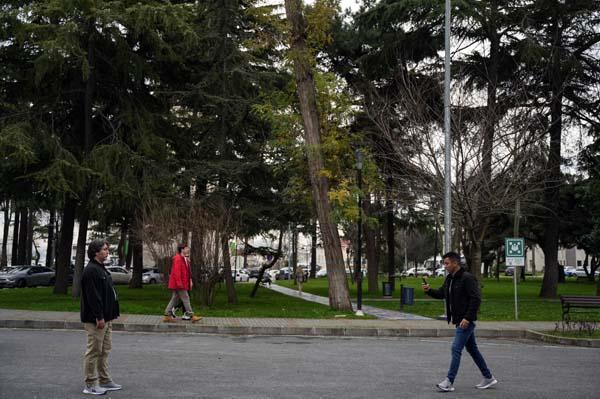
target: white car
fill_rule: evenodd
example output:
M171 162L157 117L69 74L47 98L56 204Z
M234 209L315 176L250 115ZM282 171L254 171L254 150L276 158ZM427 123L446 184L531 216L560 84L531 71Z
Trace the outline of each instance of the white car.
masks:
M316 277L319 278L323 277L327 277L327 269L323 268L316 272Z
M441 267L435 270L435 276L438 277L444 277L445 275L445 268L443 267Z
M119 266L109 266L105 268L111 275L114 284L129 284L131 279L132 275L126 268Z
M418 267L416 271L416 275L419 276L426 276L430 277L432 274L432 272L422 267ZM402 276L407 277L415 277L415 269L414 267L407 270L402 273Z
M238 271L236 272L232 271L232 277L234 277L234 281L244 282L248 282L249 280L249 274L246 273L242 271Z
M584 268L582 267L577 267L575 270L574 275L579 278L586 278L588 275L586 273ZM594 274L596 276L600 275L600 269L597 269ZM592 273L591 272L591 270L588 266L588 272Z
M143 271L142 279L142 283L147 284L153 284L162 283L163 281L163 274L156 268L144 268Z
M267 270L267 272L270 276L272 281L276 280L276 277L278 273L279 275L279 270Z

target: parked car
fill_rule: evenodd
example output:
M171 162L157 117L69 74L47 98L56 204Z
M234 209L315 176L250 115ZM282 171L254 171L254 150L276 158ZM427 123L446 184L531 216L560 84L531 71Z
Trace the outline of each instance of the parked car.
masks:
M435 270L435 276L438 277L444 277L445 275L445 268L443 267L441 267Z
M275 280L277 275L279 274L279 270L272 269L274 270L267 270L267 272L269 275L271 279L271 280Z
M587 278L588 275L586 273L584 267L577 267L575 271L575 276L579 278ZM600 275L600 269L597 269L594 274L596 276ZM588 272L591 272L590 268L588 268Z
M249 278L257 278L259 277L260 269L251 269L248 274L249 276Z
M422 267L418 267L416 270L416 275L419 276L426 276L431 277L432 273L432 272ZM415 269L414 267L404 271L401 275L404 277L415 277Z
M504 273L506 277L507 276L513 276L514 274L514 267L512 266L510 266L506 268Z
M249 274L246 273L242 271L238 271L236 272L232 271L232 277L234 277L234 281L244 282L248 282L249 280Z
M576 267L572 266L564 266L564 275L567 277L571 277L576 276Z
M121 266L109 266L105 268L110 273L113 280L114 284L129 284L132 276L130 272L125 268Z
M319 278L323 277L327 277L327 269L323 268L319 270L318 270L316 274L316 277Z
M0 287L16 287L20 288L25 287L32 287L42 285L48 286L54 284L55 280L55 272L51 269L40 266L20 266L16 267L12 267L7 273L0 274Z
M276 276L276 280L287 280L292 278L292 274L289 269L290 268L281 268Z
M163 281L163 274L161 273L160 272L158 268L144 268L143 271L142 278L142 282L145 284L153 284L162 283Z

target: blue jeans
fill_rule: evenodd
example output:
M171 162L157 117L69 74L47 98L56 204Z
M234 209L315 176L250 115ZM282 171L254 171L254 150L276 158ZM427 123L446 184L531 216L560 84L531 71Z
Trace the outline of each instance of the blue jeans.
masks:
M467 329L463 329L458 326L456 328L455 337L452 346L451 351L452 357L450 366L447 377L453 384L459 368L462 352L465 347L468 352L481 372L484 378L491 378L492 374L488 368L484 359L477 346L474 330L475 330L475 324L471 322Z

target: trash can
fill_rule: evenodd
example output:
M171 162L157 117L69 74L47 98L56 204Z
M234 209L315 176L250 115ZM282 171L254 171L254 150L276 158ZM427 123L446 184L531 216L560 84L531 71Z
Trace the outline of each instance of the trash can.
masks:
M382 282L382 288L383 296L387 298L391 298L393 294L392 289L392 283L390 282Z
M414 288L410 287L405 287L401 286L401 305L413 305L414 303Z

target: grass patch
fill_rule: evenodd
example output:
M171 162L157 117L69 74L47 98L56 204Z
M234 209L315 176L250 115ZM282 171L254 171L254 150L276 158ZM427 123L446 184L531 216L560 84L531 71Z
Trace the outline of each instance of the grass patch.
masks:
M354 313L334 311L326 306L283 295L265 288L259 288L256 298L250 298L250 293L254 284L248 283L236 283L236 290L238 303L234 305L227 303L225 286L221 285L217 292L214 305L209 308L203 308L192 298L192 305L196 313L209 317L251 317L294 318L333 318L337 315L344 315L348 318L355 318ZM73 299L70 295L56 295L52 293L54 287L38 287L36 288L8 289L0 289L0 308L30 310L79 312L80 304L78 299ZM126 286L118 285L116 289L118 293L121 313L126 314L147 314L162 315L171 295L169 290L161 285L148 285L141 289L131 289Z
M571 338L584 339L600 339L600 330L596 330L591 333L591 336L588 332L580 331L558 331L545 331L544 334L555 336Z
M436 317L444 313L443 301L435 300L425 295L421 288L422 278L403 278L400 282L396 280L393 300L381 300L381 280L378 284L378 294L368 294L367 285L363 280L363 303L368 305L393 310L399 310L400 284L415 289L415 305L405 305L403 311L429 317ZM514 295L512 278L502 277L499 282L494 279L483 279L482 296L482 303L479 314L479 319L486 321L499 321L514 320ZM561 319L562 315L561 305L558 299L551 300L539 298L539 293L541 286L541 279L529 277L525 282L518 283L518 301L519 320L528 321L556 321ZM563 284L559 284L558 293L565 295L595 295L595 283L578 280L569 280ZM303 284L303 291L318 295L327 296L327 290L328 282L326 278L310 280ZM432 287L437 288L443 284L443 277L428 279ZM294 288L293 282L288 280L281 280L276 283L287 287ZM356 285L349 281L350 296L356 298ZM600 320L600 311L591 314L591 320Z

